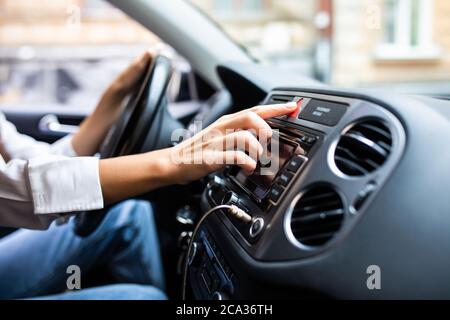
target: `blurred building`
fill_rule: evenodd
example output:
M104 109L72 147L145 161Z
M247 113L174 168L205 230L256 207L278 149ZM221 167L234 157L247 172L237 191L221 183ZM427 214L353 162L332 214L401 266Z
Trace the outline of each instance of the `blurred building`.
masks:
M52 45L70 45L74 46L87 45L124 44L149 43L154 42L158 39L145 29L118 10L111 6L106 1L98 0L42 0L38 1L20 0L0 0L0 43L4 46L20 46L25 44L38 46Z
M282 67L293 68L297 71L307 75L313 75L313 59L319 34L314 22L318 0L190 0L208 15L212 17L234 40L241 44L254 57L263 63L275 63Z
M262 63L275 64L283 68L335 84L345 86L382 87L410 92L450 95L450 0L201 0L187 0L196 5L215 20L229 35ZM52 103L92 107L98 96L114 75L126 65L131 58L146 48L160 42L157 37L103 0L0 0L0 103Z
M42 0L38 1L20 0L0 0L0 103L4 106L12 105L23 106L55 105L91 108L95 105L99 95L120 70L122 70L131 59L149 47L160 42L157 37L105 1L99 0Z
M443 92L450 93L450 0L381 0L359 1L334 0L333 55L332 81L338 84L350 86L373 86L378 84L382 87L400 86L404 91L437 93Z
M192 0L192 2L214 18L233 38L244 46L255 56L263 61L269 61L328 82L344 86L399 87L401 91L432 93L450 93L450 0L360 0L356 1L342 0Z

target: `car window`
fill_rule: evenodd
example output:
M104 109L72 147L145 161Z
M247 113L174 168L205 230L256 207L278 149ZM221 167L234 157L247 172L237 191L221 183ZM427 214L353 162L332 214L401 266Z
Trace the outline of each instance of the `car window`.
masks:
M5 107L22 108L20 107L42 108L53 106L64 108L74 107L91 109L95 106L100 94L115 76L128 64L131 59L148 48L157 45L161 45L161 41L153 34L104 1L98 0L62 0L40 1L18 0L0 0L0 105Z
M187 0L199 8L216 22L237 42L246 48L248 52L262 63L273 64L335 85L353 87L371 87L408 92L450 96L450 4L449 0L381 0L359 1L337 0Z

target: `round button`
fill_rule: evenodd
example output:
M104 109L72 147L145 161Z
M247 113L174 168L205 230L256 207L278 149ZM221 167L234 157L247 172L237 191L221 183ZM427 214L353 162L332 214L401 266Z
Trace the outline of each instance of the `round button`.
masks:
M250 236L254 238L260 234L264 227L264 219L260 217L253 219L249 232Z

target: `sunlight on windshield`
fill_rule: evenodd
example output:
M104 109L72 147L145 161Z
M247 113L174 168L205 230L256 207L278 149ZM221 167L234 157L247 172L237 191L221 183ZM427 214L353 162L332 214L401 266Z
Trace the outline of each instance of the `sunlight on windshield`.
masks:
M337 85L387 88L407 92L450 95L450 18L450 0L371 0L359 1L337 0L190 0L215 21L237 42L247 49L250 54L264 63L275 64L314 78Z

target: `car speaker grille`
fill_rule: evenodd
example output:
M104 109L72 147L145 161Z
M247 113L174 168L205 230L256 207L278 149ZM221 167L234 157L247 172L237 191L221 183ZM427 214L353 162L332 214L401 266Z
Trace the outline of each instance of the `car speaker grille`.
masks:
M383 165L391 152L392 142L392 138L390 130L380 121L373 120L358 123L351 127L347 132L342 135L340 140L337 145L334 157L335 164L340 171L350 176L361 176L366 175L376 170Z
M317 246L322 245L329 241L341 227L343 220L345 211L343 202L339 194L332 188L328 186L317 186L306 192L299 200L294 207L291 218L290 224L291 230L295 238L302 244L310 246Z

